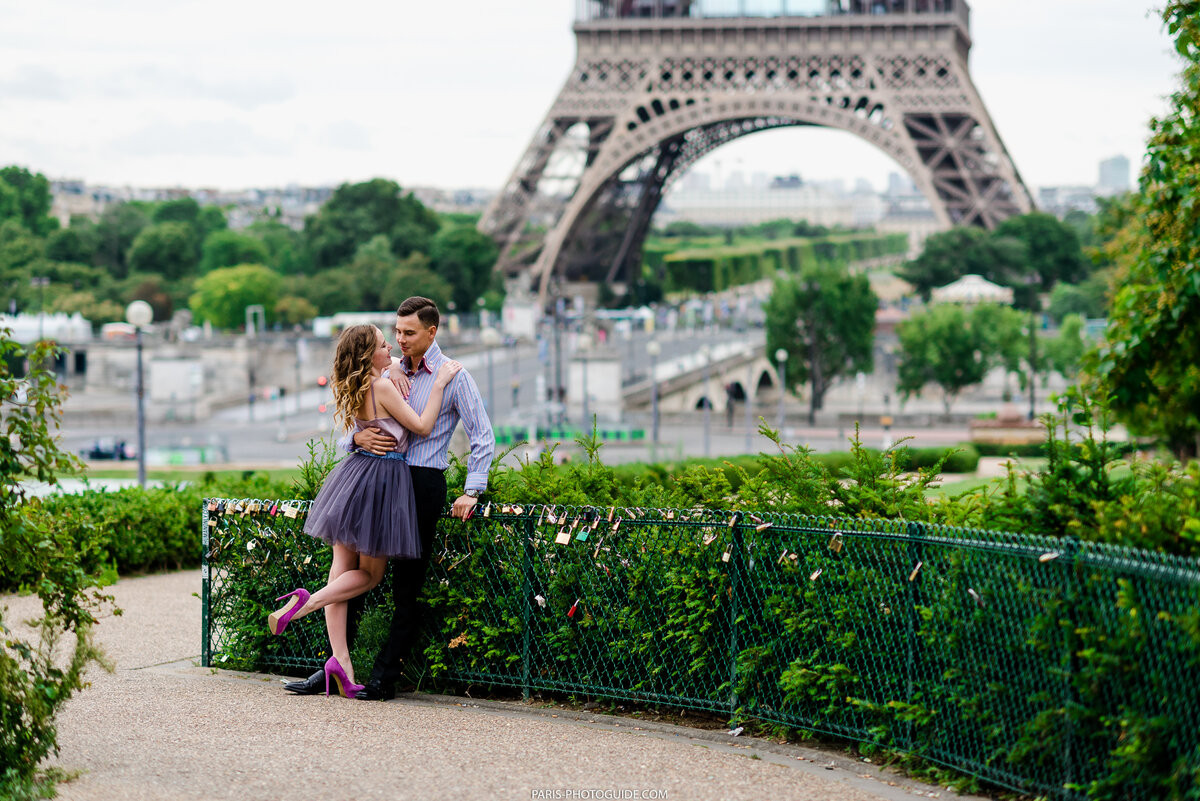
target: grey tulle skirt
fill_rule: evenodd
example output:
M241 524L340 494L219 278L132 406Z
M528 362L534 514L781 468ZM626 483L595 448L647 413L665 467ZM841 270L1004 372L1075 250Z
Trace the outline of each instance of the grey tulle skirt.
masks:
M409 466L401 458L380 458L352 451L328 475L311 508L304 529L306 533L327 543L347 546L364 555L375 557L402 558L419 558L421 549L417 528L413 488Z

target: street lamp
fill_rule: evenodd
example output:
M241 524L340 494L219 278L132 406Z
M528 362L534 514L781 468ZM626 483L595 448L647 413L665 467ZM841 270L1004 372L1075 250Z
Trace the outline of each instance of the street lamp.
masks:
M1025 282L1030 291L1029 300L1030 315L1029 320L1029 354L1028 359L1030 371L1029 380L1029 411L1028 418L1031 422L1035 419L1036 363L1036 346L1035 311L1038 305L1037 284L1041 281L1038 272L1033 272L1025 277Z
M137 433L138 483L140 487L145 488L145 433L144 400L143 341L143 328L151 323L153 316L153 309L145 300L135 300L128 305L126 311L126 321L135 327L137 361L136 372L137 420Z
M582 364L582 398L583 426L590 431L591 425L591 420L589 407L588 376L588 353L590 346L590 336L582 332L577 338L576 349L580 356Z
M44 300L45 296L45 288L50 282L49 277L41 276L37 276L30 279L30 285L39 288L38 334L38 341L44 340L44 326L45 304Z
M778 412L777 427L781 432L784 424L785 375L785 365L788 355L787 351L783 348L778 348L774 354L777 365L779 388L779 403Z
M750 454L752 447L752 424L751 393L754 388L754 375L755 371L754 358L754 353L752 349L748 356L748 370L747 381L744 394L745 398L745 445L744 450L746 454Z
M488 385L488 409L492 417L496 415L494 388L493 361L493 348L502 341L500 334L492 327L482 329L481 340L487 351Z
M646 347L647 353L651 361L651 383L652 443L654 453L651 457L656 459L659 434L658 382L657 371L657 361L661 351L661 344L656 340L651 340Z
M704 369L704 392L703 401L704 453L705 457L710 457L710 433L711 411L712 404L710 394L710 360L711 352L708 345L703 345L698 352L702 360Z

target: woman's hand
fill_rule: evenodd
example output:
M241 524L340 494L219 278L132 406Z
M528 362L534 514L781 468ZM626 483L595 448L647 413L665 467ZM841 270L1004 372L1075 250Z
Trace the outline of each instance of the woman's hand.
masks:
M452 381L454 377L462 368L461 363L453 360L448 360L441 365L435 378L435 385L444 388Z
M389 372L389 377L392 383L406 400L410 397L411 382L407 375L402 370L394 369Z

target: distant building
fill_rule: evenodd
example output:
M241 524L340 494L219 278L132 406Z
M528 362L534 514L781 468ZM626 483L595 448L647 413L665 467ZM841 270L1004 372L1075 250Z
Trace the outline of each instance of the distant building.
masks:
M1082 211L1089 214L1095 213L1098 208L1096 201L1097 189L1091 186L1052 186L1048 187L1039 187L1037 193L1037 204L1039 210L1061 218L1070 211Z
M1109 196L1126 193L1131 189L1130 170L1130 161L1126 157L1118 155L1108 159L1102 160L1099 164L1099 180L1097 188L1097 194L1103 196Z

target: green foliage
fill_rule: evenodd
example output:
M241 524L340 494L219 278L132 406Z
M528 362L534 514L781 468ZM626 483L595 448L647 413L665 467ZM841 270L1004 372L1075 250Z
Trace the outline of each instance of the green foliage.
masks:
M1200 203L1200 176L1194 155L1200 148L1200 121L1195 113L1200 104L1200 18L1195 0L1171 0L1161 13L1184 62L1180 86L1171 98L1171 112L1152 121L1147 161L1126 225L1108 248L1118 266L1104 344L1088 370L1112 401L1114 410L1137 433L1162 437L1178 452L1200 452Z
M96 266L107 268L112 276L119 279L127 276L129 272L128 256L137 237L150 223L150 209L143 203L118 203L106 207L92 230L96 243Z
M928 301L932 289L948 284L968 274L979 275L995 283L1012 285L1016 277L1025 275L1027 254L1023 243L1015 239L998 237L975 227L957 227L946 231L930 235L925 241L922 253L915 259L907 263L898 274L912 285L923 300Z
M1043 363L1038 366L1045 368L1040 372L1056 371L1069 381L1074 379L1079 371L1083 356L1089 347L1089 343L1085 338L1085 324L1083 318L1077 315L1069 315L1062 322L1057 335L1052 338L1044 340L1041 346L1044 353Z
M16 219L27 231L41 238L58 228L58 220L49 215L52 202L49 183L45 176L17 166L0 167L0 221L9 218Z
M186 222L170 221L153 224L143 229L134 240L128 255L128 270L156 274L168 279L178 279L193 274L197 264L198 239L194 227Z
M777 278L765 308L767 353L774 354L780 347L787 352L786 380L791 384L811 382L811 405L809 419L811 425L816 411L822 407L825 393L838 378L860 371L869 373L872 368L875 312L879 302L865 275L851 276L839 268L805 268L796 278Z
M359 247L378 235L385 236L393 253L401 258L415 252L429 253L430 242L439 229L438 215L424 207L412 194L402 194L399 185L390 180L375 179L364 183L341 185L317 214L308 218L305 224L305 237L315 269L333 267L349 261Z
M278 320L291 325L302 325L307 323L319 314L318 308L305 298L292 295L280 297L275 306L275 315Z
M453 299L459 310L474 310L476 300L490 284L492 271L498 255L498 249L493 239L472 227L458 226L441 229L433 238L430 253L435 272L453 288Z
M33 643L6 629L0 614L0 740L0 791L31 792L37 783L38 764L57 749L55 717L62 704L84 686L83 673L87 665L102 661L90 632L94 609L104 599L91 591L95 581L81 565L87 560L91 545L84 527L77 527L73 517L53 518L39 514L37 504L27 503L22 482L32 479L54 483L59 473L75 468L77 460L59 450L53 431L61 418L61 391L51 373L39 368L60 351L44 342L28 353L11 339L9 331L0 329L0 504L0 591L22 586L36 593L42 603L42 616L32 623L38 637ZM8 365L27 356L34 367L21 382L10 373ZM82 545L76 546L75 532L82 532Z
M1078 236L1074 228L1050 214L1038 212L1011 217L1001 223L994 232L995 237L1008 237L1023 243L1026 256L1026 272L1031 270L1040 277L1042 291L1048 291L1057 283L1076 283L1087 277L1087 268Z
M268 247L259 239L239 232L225 230L212 233L203 241L200 271L206 273L221 267L230 267L242 264L267 264L269 257Z
M940 304L914 315L900 324L897 330L901 348L901 358L898 368L898 389L904 397L921 394L927 384L934 383L942 389L945 408L948 415L953 401L963 389L983 380L989 367L989 349L991 333L980 325L982 319L953 304Z
M274 318L274 310L283 282L282 277L265 266L249 264L217 269L195 282L195 292L189 300L189 305L198 321L209 320L217 328L234 329L245 324L245 310L248 305L260 304L264 307L268 322Z
M1057 284L1051 292L1047 313L1057 322L1061 322L1067 315L1074 314L1087 318L1100 318L1105 316L1107 311L1107 298L1112 278L1109 270L1099 270L1082 282L1075 284Z

